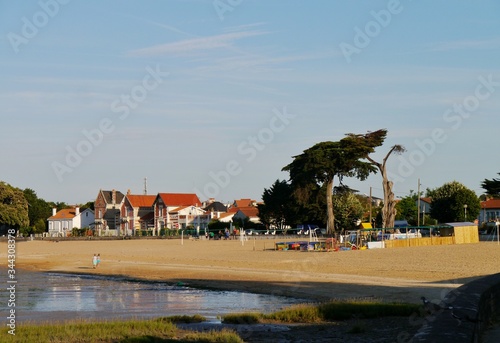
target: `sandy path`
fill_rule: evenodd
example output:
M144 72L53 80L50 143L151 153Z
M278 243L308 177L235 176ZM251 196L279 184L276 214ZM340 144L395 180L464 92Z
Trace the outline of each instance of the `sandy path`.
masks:
M156 239L152 240L86 241L30 241L17 243L16 267L36 270L117 275L169 282L181 282L194 286L286 295L313 300L325 300L333 298L376 297L386 301L419 302L422 295L438 301L450 290L476 277L500 272L500 247L495 241L461 245L327 252L273 251L274 239L250 240L243 245L238 241L226 241L184 240L182 246L180 240ZM103 258L99 269L92 269L92 255L99 252ZM7 246L3 241L0 245L0 260L7 261Z

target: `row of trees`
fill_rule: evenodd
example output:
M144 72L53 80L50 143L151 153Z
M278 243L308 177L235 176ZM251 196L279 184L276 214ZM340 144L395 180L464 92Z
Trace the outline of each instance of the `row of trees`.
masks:
M0 180L0 234L4 235L9 227L19 230L24 235L28 235L34 233L42 233L47 231L47 220L52 214L52 209L55 208L58 210L71 207L63 202L48 202L41 198L39 198L34 190L27 188L23 190L12 186ZM82 210L86 208L93 208L93 202L88 203L80 206Z
M348 134L339 141L318 143L307 149L301 154L293 157L293 161L281 170L290 172L290 180L277 180L269 189L265 189L262 196L263 204L259 206L259 217L263 223L281 228L305 222L322 226L326 223L327 229L330 233L337 229L352 227L355 221L369 217L375 218L377 227L392 228L396 219L405 219L416 226L418 212L416 204L418 197L425 194L417 194L411 191L409 196L397 201L393 191L393 182L389 180L386 165L390 155L405 153L405 148L400 145L393 145L380 163L370 156L385 141L387 130L381 129L367 134ZM432 198L432 211L427 216L427 224L471 220L477 218L480 208L480 201L474 192L458 182L454 181L432 190L427 190L425 196ZM383 197L382 206L369 212L371 206L367 197L356 195L342 181L347 177L355 177L362 181L372 173L380 172L382 177ZM484 180L482 187L490 194L500 195L500 179Z

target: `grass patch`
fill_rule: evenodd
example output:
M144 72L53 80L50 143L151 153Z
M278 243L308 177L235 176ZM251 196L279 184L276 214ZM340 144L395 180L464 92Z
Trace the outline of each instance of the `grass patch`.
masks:
M383 303L372 300L362 300L338 301L334 301L318 305L318 310L322 319L327 321L336 320L344 320L354 318L374 318L392 316L409 316L415 313L419 313L420 306L415 304L401 303Z
M240 314L232 314L223 317L223 323L246 324L265 322L298 323L315 323L327 321L344 320L355 318L374 318L392 316L409 316L415 313L419 313L420 306L415 304L399 303L383 303L373 300L355 299L350 301L340 300L336 300L325 303L317 304L305 304L295 305L285 309L269 314L244 313Z
M233 314L230 314L223 316L221 322L225 324L255 324L260 323L263 316L262 314L256 313L237 313Z
M206 321L206 319L204 316L198 315L189 316L185 315L177 315L175 316L161 317L156 319L156 320L161 322L180 323L200 323Z
M5 332L2 334L3 338L2 342L15 342L30 343L34 342L45 343L84 343L89 342L108 343L144 343L185 342L242 342L241 338L235 333L230 331L196 333L179 330L172 321L181 320L186 320L185 316L147 320L119 321L94 323L82 321L76 321L58 324L45 324L39 325L29 324L17 325L15 336L9 335Z

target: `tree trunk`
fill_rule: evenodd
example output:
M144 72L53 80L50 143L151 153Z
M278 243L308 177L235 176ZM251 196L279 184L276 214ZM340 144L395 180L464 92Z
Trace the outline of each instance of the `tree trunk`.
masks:
M393 182L388 180L387 174L385 168L380 168L383 179L383 183L384 199L382 211L382 224L383 228L393 228L396 214L396 210L395 205L396 205L395 198L394 194L392 190Z
M390 150L384 158L382 163L378 163L368 156L367 159L380 170L383 179L382 186L383 184L384 199L382 211L382 228L393 228L396 215L396 203L394 194L392 190L393 182L388 180L388 177L386 167L387 160L393 152L400 153L405 151L404 147L399 145L394 145Z
M335 222L334 218L333 203L333 177L327 182L326 191L327 215L327 233L332 235L335 231L334 222Z

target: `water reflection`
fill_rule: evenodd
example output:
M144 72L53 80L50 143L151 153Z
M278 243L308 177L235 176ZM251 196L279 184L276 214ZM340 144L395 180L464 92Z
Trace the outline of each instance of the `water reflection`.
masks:
M90 275L74 275L54 273L39 273L23 271L17 271L18 282L16 286L16 310L18 321L29 321L33 322L46 321L55 321L82 318L91 319L142 318L176 315L190 315L199 314L212 319L224 314L245 311L271 312L301 301L300 300L276 296L237 292L200 290L183 286L160 283L137 282L124 279ZM0 301L5 304L7 300L7 294L3 290L0 294ZM0 273L7 274L5 270L0 269Z

